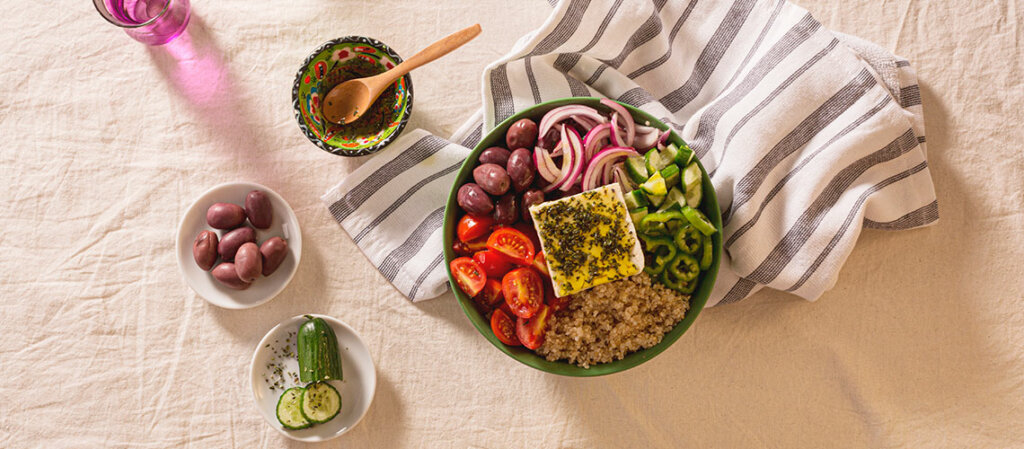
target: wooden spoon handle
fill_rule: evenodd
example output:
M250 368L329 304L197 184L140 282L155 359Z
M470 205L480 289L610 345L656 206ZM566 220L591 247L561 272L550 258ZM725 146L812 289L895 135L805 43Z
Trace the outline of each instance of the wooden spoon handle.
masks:
M430 62L454 50L470 41L480 34L481 28L479 23L452 34L432 44L387 72L388 75L393 75L392 81L404 75L414 69Z

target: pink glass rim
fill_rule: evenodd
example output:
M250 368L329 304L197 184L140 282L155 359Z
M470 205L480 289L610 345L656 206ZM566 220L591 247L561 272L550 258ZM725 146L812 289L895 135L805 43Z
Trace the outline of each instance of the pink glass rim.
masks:
M115 14L109 11L109 0L93 0L94 6L104 19L117 26L124 28L137 28L146 26L151 24L162 17L169 11L171 2L175 0L165 0L163 8L160 12L144 22L138 24L125 22L115 17Z

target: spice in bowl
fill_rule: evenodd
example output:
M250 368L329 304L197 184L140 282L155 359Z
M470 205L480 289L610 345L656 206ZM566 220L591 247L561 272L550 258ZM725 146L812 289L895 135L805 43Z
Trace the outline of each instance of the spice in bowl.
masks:
M346 140L354 140L374 135L388 127L397 101L395 84L392 84L378 97L367 111L360 111L360 118L352 123L336 124L324 119L328 132L337 135ZM336 86L348 80L373 76L385 72L386 68L374 62L368 61L363 58L356 57L338 64L327 74L322 82L320 91L325 93L329 92Z
M322 150L341 156L363 156L379 151L398 137L408 122L412 108L412 86L410 74L404 75L386 89L359 119L345 125L334 124L324 118L323 103L331 89L348 80L373 76L389 70L401 63L402 59L388 46L374 39L360 36L349 36L331 40L316 48L306 59L297 72L292 92L294 114L300 129L311 142Z

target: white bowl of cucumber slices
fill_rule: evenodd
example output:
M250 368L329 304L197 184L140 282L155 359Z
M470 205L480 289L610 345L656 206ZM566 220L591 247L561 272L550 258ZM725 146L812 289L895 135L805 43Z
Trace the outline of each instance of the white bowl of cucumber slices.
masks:
M374 396L376 383L375 368L368 349L353 329L341 321L325 315L301 315L287 319L270 330L260 342L253 356L250 367L250 382L256 406L268 423L290 439L306 442L324 441L340 436L355 427L366 413Z

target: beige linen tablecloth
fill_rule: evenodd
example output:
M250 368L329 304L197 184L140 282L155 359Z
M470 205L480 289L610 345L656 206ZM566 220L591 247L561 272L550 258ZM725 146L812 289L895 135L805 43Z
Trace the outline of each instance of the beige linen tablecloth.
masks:
M350 34L374 35L408 56L432 39L478 21L485 34L463 49L414 73L415 111L411 124L446 136L479 106L479 72L547 16L545 1L327 1L259 2L195 0L190 54L139 45L103 21L87 2L6 2L0 20L0 124L3 197L0 225L0 447L122 447L256 448L299 447L266 424L253 405L247 382L248 361L264 332L287 317L312 311L341 318L362 334L377 364L378 389L369 413L357 429L322 447L396 448L403 447L773 447L1010 447L1024 445L1024 169L1022 113L1024 106L1024 13L1017 1L798 1L828 27L871 40L912 61L920 78L931 168L943 217L937 226L908 232L864 231L835 288L815 304L767 290L745 302L705 311L688 333L658 358L632 370L603 378L575 379L545 374L515 363L480 338L451 296L411 305L369 265L319 202L319 194L363 161L323 153L305 140L291 117L290 88L296 68L310 50L327 39ZM204 302L181 281L174 255L175 228L186 207L209 186L232 180L260 181L283 194L297 212L304 236L302 264L288 289L267 305L244 311L221 310Z

